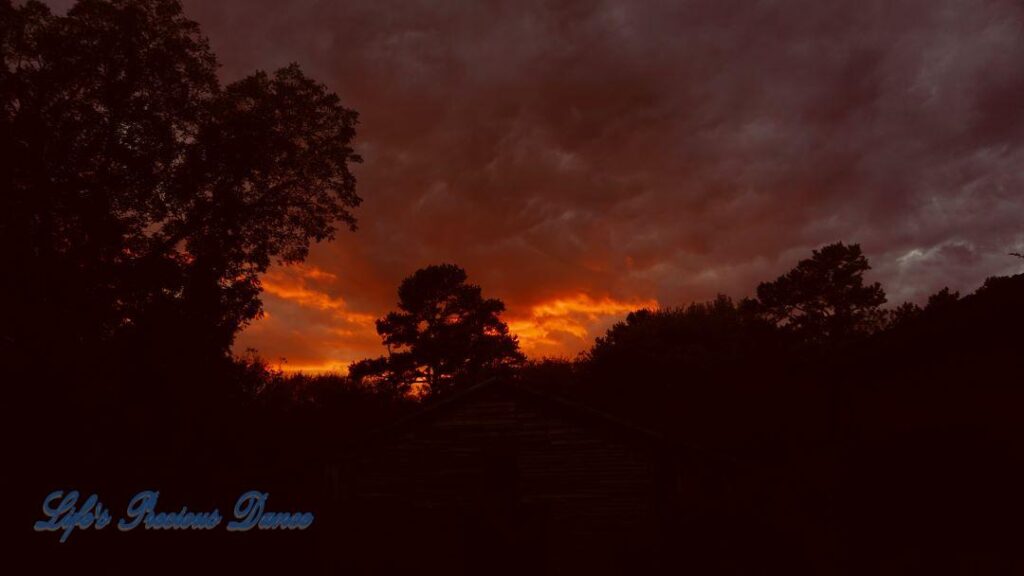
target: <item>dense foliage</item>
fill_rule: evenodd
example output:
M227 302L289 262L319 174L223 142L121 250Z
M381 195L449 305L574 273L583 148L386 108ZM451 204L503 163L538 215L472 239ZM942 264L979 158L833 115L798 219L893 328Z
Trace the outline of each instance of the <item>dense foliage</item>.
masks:
M397 394L438 395L504 373L524 361L516 339L499 317L505 306L500 300L483 298L481 287L467 283L467 274L462 268L447 263L420 269L402 282L398 290L398 310L390 313L376 322L377 330L389 352L388 356L356 362L349 371L356 381L369 383Z

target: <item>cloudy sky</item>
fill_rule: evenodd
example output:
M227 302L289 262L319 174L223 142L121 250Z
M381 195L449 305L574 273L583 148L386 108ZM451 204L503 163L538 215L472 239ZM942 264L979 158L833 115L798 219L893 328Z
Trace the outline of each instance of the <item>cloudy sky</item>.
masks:
M1006 253L1024 250L1024 5L1018 0L858 0L854 1L686 0L670 2L185 0L186 12L201 24L223 66L224 81L297 62L362 115L359 134L359 230L317 247L305 266L272 270L265 280L267 316L242 333L237 347L256 347L268 359L286 358L291 369L343 368L350 361L383 352L372 321L394 306L399 280L428 263L457 262L489 296L506 301L506 317L529 355L574 355L633 307L685 304L723 293L740 298L791 267L812 249L833 241L860 242L893 303L921 299L943 286L970 292L990 275L1021 272L1024 264Z

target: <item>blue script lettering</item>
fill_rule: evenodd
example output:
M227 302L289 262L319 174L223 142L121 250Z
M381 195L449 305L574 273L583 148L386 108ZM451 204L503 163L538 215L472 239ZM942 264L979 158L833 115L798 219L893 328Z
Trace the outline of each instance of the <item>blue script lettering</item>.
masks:
M183 530L188 529L207 530L212 529L219 525L222 519L217 508L210 512L190 512L187 507L183 507L179 512L156 512L159 495L159 491L141 491L134 496L129 503L125 518L121 519L118 523L118 530L123 531L130 531L142 523L146 529L165 530Z
M314 517L312 513L297 513L265 512L265 506L269 495L263 492L252 490L240 496L234 508L235 521L227 523L227 531L248 531L255 527L261 530L278 529L293 529L304 530L312 524Z
M102 529L108 525L111 520L109 513L98 500L98 496L94 494L88 497L79 509L75 506L79 497L79 492L74 490L64 495L63 491L58 490L49 494L44 500L42 508L44 514L50 519L37 521L34 525L34 531L52 531L63 530L59 542L64 543L75 528L87 529L91 527ZM52 505L55 500L61 500L56 506Z

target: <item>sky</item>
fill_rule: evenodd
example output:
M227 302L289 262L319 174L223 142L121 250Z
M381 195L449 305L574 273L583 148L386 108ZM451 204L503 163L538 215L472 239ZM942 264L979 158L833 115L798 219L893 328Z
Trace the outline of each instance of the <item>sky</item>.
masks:
M1024 251L1024 5L1018 0L685 0L665 2L238 0L184 0L185 12L200 23L221 63L225 82L296 62L361 114L355 148L366 160L355 169L364 203L356 212L360 229L315 247L305 265L272 268L264 279L266 316L240 334L235 350L253 349L289 370L344 370L349 362L384 353L372 321L395 307L398 282L425 264L448 262L462 265L487 296L505 301L505 319L529 356L573 356L636 307L683 305L722 293L738 298L753 294L758 282L773 279L821 245L837 241L861 243L892 304L922 300L943 286L970 293L988 276L1022 272L1024 264L1006 253Z

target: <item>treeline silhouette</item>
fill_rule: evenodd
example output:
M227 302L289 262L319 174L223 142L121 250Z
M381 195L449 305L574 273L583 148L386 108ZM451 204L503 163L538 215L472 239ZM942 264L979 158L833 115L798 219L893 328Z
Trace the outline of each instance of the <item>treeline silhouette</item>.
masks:
M338 225L355 227L355 113L295 65L221 86L209 45L175 0L81 0L61 17L41 3L0 0L0 264L0 356L4 369L4 477L15 512L3 521L14 550L30 553L44 574L95 561L115 572L179 572L179 561L204 561L201 571L317 571L330 562L330 535L314 532L251 536L75 533L66 546L29 530L45 495L55 489L96 492L115 510L139 489L159 489L168 507L229 507L238 493L255 488L270 492L278 509L323 510L325 464L374 430L488 378L498 377L571 399L742 464L763 487L763 499L779 498L790 542L766 541L750 525L731 526L752 555L732 573L798 571L791 550L817 556L829 573L1008 573L1023 568L1018 545L1022 482L1021 365L1024 276L991 278L969 296L940 290L922 308L911 303L887 308L883 287L863 281L869 263L857 245L833 244L815 251L789 272L757 287L755 297L735 301L725 296L679 308L634 311L576 359L525 359L501 317L505 304L485 296L460 267L446 263L416 271L399 288L398 309L376 323L390 354L353 364L349 375L288 375L272 369L255 353L233 356L233 337L260 313L260 276L271 264L301 262L314 242L331 239Z

